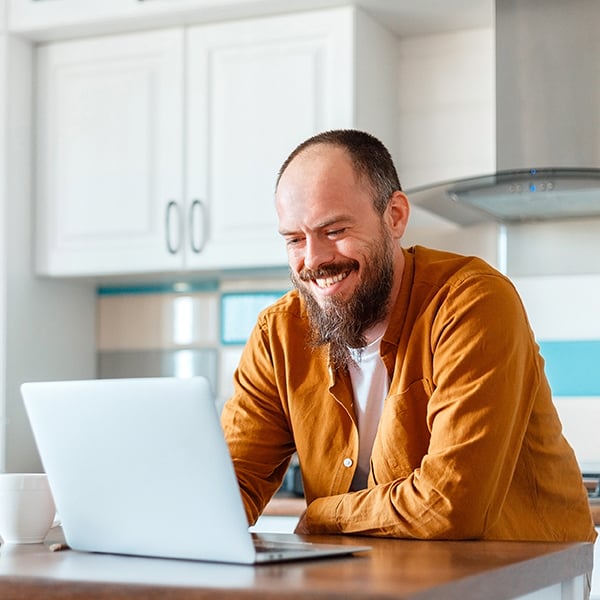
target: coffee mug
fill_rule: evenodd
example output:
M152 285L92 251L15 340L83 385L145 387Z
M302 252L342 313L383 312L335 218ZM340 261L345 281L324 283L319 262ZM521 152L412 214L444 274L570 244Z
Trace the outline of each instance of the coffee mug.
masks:
M55 506L46 475L42 473L0 473L0 538L5 543L38 543L43 541L53 524L56 514Z

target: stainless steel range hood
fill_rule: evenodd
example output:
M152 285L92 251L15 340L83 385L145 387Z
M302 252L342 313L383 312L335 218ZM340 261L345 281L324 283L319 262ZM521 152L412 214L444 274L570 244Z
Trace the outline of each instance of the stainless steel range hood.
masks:
M415 188L407 192L412 203L454 222L467 225L490 220L511 223L539 220L600 217L600 33L600 1L592 0L496 0L496 147L497 173Z

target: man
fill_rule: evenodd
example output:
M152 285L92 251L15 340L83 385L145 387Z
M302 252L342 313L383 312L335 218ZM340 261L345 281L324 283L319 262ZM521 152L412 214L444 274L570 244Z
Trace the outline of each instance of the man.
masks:
M379 141L363 132L345 130L322 133L301 144L282 165L277 184L276 201L280 232L286 243L294 289L260 315L236 370L234 395L225 405L222 421L250 523L254 522L279 486L294 451L298 455L308 507L296 530L301 533L347 533L425 539L593 540L595 536L586 493L573 451L563 437L534 338L521 302L510 281L481 260L419 247L404 249L399 245L409 218L409 203L401 187L390 155Z

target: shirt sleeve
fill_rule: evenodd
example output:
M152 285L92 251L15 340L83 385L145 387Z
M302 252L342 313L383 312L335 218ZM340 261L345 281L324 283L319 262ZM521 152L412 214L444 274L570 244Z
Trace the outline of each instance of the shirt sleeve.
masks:
M268 336L264 332L264 324L259 320L246 345L234 376L234 394L224 405L221 422L229 448L249 523L254 524L268 502L280 486L295 448L288 419L282 408L273 371L272 359L269 350Z
M311 533L347 533L428 539L466 539L483 537L498 518L515 474L517 462L530 451L525 442L535 397L543 380L541 360L521 301L511 284L501 275L464 278L449 288L443 297L426 309L420 318L430 320L429 339L422 345L421 360L431 362L431 380L422 383L429 388L426 418L430 436L427 450L419 466L408 476L394 479L393 471L383 478L373 477L379 458L374 450L370 486L365 490L316 499L309 505L303 522ZM390 418L384 411L382 419Z

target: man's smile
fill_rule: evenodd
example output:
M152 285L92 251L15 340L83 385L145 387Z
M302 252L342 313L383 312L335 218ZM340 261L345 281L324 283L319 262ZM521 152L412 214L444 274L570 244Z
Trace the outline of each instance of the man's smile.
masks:
M327 288L341 281L347 277L350 273L350 271L345 271L343 272L332 276L317 278L313 279L313 280L319 288Z

